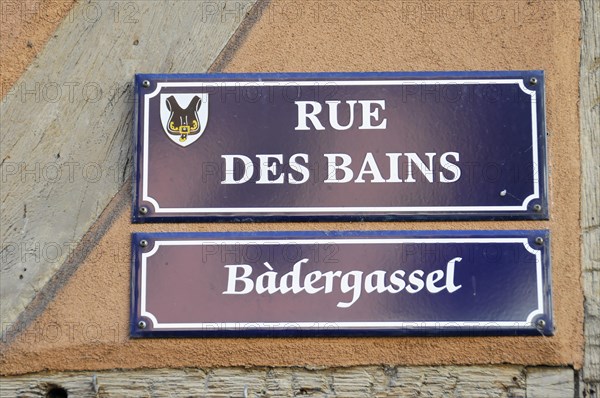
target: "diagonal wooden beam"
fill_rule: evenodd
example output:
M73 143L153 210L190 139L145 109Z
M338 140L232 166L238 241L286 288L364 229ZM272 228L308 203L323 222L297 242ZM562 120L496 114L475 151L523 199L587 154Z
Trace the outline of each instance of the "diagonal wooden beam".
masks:
M143 1L81 2L69 12L37 59L6 94L0 106L0 160L2 187L0 194L0 254L2 262L0 270L0 319L3 334L66 260L131 173L133 101L132 77L136 72L177 73L206 72L213 63L257 0L214 1L181 1L153 2Z

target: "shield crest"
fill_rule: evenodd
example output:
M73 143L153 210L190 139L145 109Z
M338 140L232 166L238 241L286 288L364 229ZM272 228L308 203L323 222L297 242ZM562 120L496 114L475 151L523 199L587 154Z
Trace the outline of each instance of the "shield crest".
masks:
M202 135L205 130L208 118L208 93L166 93L160 95L160 111L161 123L166 134L172 142L183 147L187 147L196 141Z

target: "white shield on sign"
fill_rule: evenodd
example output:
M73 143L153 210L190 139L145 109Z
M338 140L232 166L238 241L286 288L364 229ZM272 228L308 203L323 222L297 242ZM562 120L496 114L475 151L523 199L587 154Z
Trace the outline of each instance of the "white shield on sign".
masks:
M208 118L208 93L161 93L160 98L160 116L163 129L171 141L183 147L187 147L193 143L202 135L205 130Z

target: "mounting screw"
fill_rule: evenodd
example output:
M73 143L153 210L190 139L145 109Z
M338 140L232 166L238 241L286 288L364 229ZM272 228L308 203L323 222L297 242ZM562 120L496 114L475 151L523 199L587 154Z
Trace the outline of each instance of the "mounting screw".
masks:
M539 319L536 323L536 327L543 330L545 328L546 324L545 320L541 319Z
M148 213L148 208L144 206L142 206L141 208L140 206L139 213L143 215L144 215Z
M531 77L529 81L531 85L536 85L538 82L537 78L535 77Z
M535 239L535 243L539 245L543 245L544 243L544 239L541 237L536 237Z
M140 246L143 247L147 247L148 245L148 241L146 240L141 240L139 243Z
M145 329L147 326L146 322L142 320L140 320L137 325L141 329Z
M533 210L536 212L541 212L542 208L543 207L539 204L535 204L533 207Z
M150 87L150 83L149 80L145 80L142 82L142 86L145 88L146 88Z

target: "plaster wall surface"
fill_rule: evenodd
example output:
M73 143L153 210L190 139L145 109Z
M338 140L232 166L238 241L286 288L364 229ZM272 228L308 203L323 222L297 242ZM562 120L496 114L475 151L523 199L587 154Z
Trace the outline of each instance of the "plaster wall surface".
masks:
M227 72L481 70L512 70L543 69L546 74L550 215L550 221L457 222L174 224L134 225L130 223L130 184L126 183L99 218L108 230L95 241L82 243L93 247L63 286L56 288L56 294L43 313L31 322L1 354L0 374L11 375L47 370L55 371L138 368L248 366L346 366L388 364L417 365L471 365L476 364L571 365L578 369L582 365L583 315L580 258L580 169L578 107L579 49L579 4L577 0L541 1L462 2L441 0L428 2L380 1L310 1L304 2L274 1L261 9L255 24L243 40L236 41L213 66L213 70ZM550 228L556 334L552 337L367 338L238 339L129 339L130 232L142 231L374 230L536 229Z

